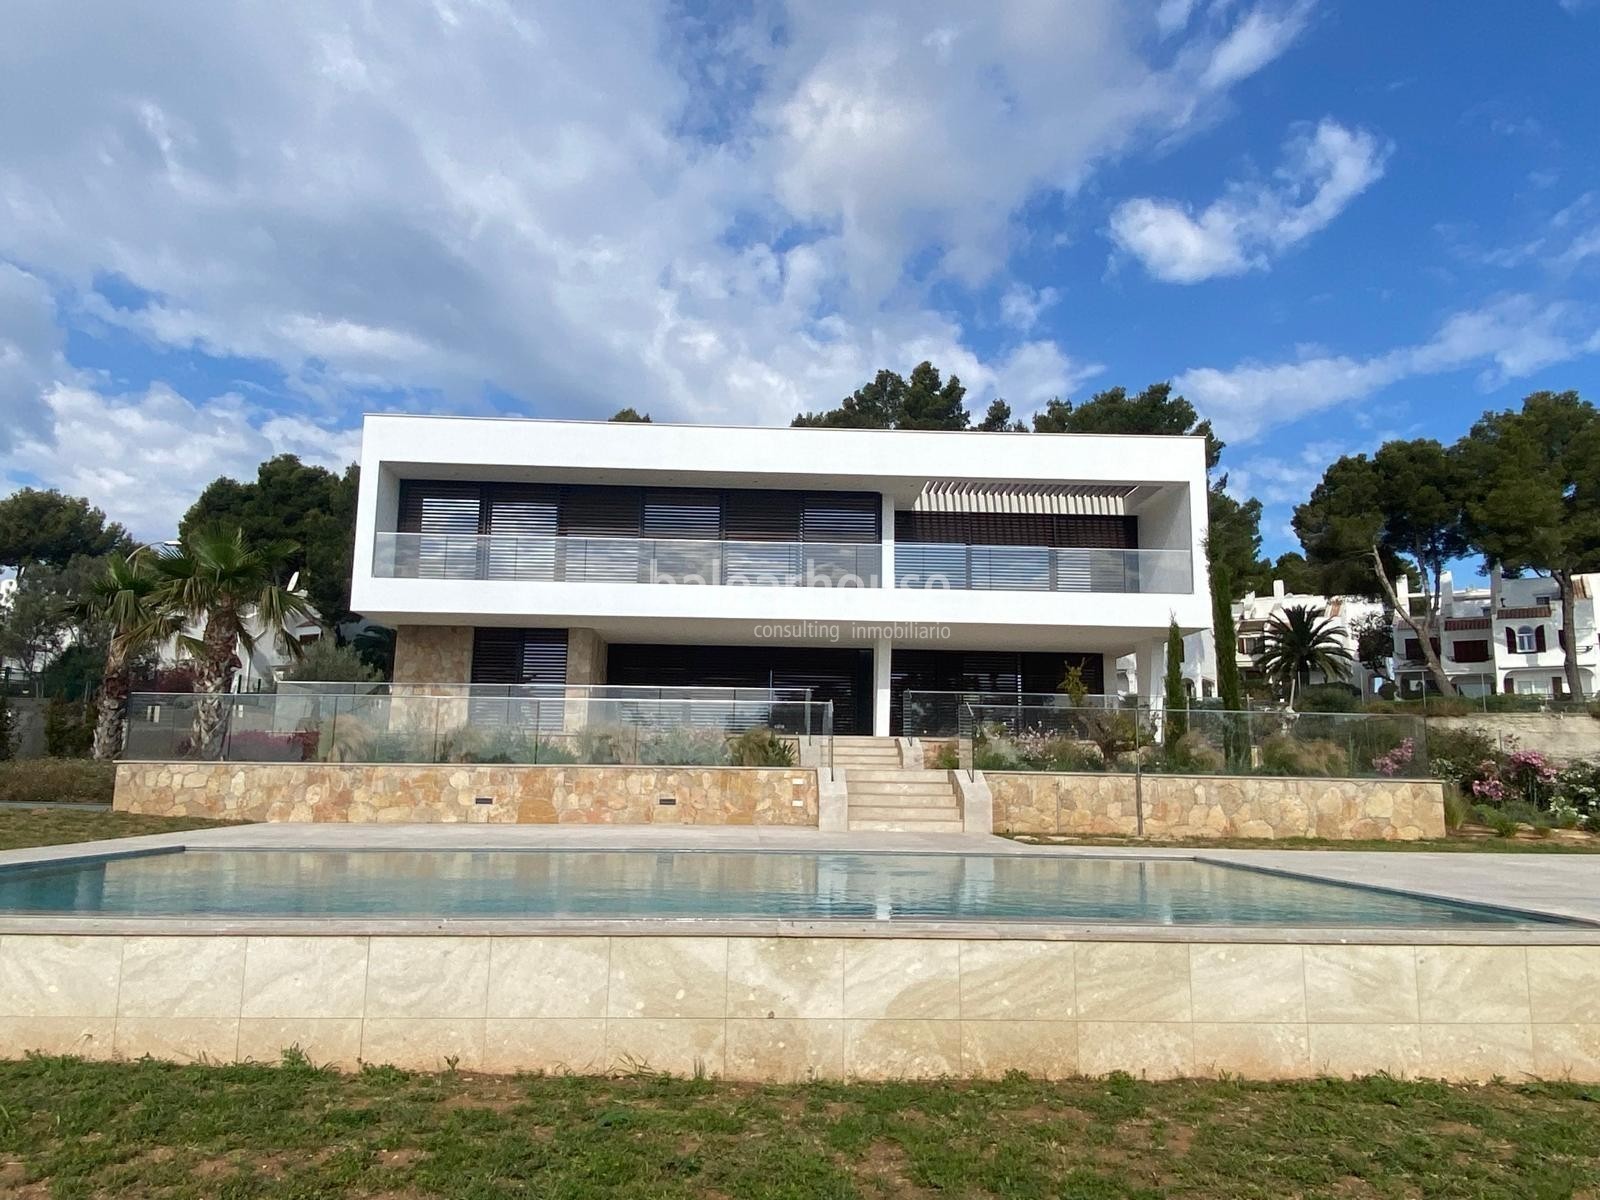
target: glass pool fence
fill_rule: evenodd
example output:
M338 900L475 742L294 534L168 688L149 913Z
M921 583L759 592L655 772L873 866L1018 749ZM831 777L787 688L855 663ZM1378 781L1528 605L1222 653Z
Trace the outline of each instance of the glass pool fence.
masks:
M200 760L237 762L543 764L702 766L812 766L833 769L832 702L770 698L596 698L585 695L486 695L473 688L439 696L429 684L408 695L401 684L386 694L300 691L212 696L190 693L134 693L130 698L122 759L130 761Z
M1077 772L1127 771L1158 774L1301 776L1340 778L1428 778L1429 774L1423 720L1412 714L1295 713L1266 711L1160 710L1139 707L991 704L962 704L955 741L958 764L965 770Z

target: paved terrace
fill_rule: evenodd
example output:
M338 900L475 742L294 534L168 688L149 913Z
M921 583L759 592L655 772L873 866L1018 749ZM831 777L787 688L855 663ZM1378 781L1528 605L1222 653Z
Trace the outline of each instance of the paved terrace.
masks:
M267 823L0 852L0 867L179 849L298 850L710 850L1168 858L1244 867L1316 880L1519 910L1593 924L1589 929L1455 930L1051 924L961 921L822 922L797 920L702 918L647 920L522 919L1 917L0 933L311 933L326 934L533 933L680 934L723 936L871 936L1056 939L1402 944L1600 944L1600 855L1250 850L1158 847L1073 847L1030 845L988 835L824 832L788 827L441 824L391 825Z

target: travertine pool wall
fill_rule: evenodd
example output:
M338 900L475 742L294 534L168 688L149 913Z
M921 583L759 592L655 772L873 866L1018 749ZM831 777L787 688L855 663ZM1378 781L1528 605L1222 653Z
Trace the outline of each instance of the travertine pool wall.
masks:
M121 762L116 771L114 809L133 813L256 821L574 823L816 826L818 819L818 773L812 768L245 763L241 762Z
M984 772L993 801L994 830L1005 833L1104 835L1161 839L1194 838L1299 838L1409 840L1445 836L1443 785L1433 780L1145 774L1141 779L1130 773Z
M844 937L406 936L6 936L0 937L0 1057L34 1051L94 1057L275 1061L295 1046L321 1064L590 1073L648 1069L756 1080L992 1076L1014 1069L1045 1077L1124 1071L1152 1078L1229 1073L1255 1078L1376 1073L1468 1080L1538 1076L1600 1081L1600 945L1277 944Z

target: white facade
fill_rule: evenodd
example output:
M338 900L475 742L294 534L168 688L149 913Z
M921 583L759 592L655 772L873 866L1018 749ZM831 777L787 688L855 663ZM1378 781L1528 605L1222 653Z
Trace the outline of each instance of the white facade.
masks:
M1448 571L1441 580L1440 607L1443 629L1432 633L1445 672L1459 692L1471 696L1504 693L1558 697L1565 695L1562 603L1557 585L1545 577L1507 579L1492 575L1487 586L1457 588ZM1600 575L1581 575L1575 580L1578 596L1575 614L1579 670L1585 695L1593 697L1600 674L1600 647L1597 642L1594 598ZM1395 648L1401 696L1420 696L1429 679L1414 632L1403 621L1395 621ZM1411 596L1407 578L1395 581L1400 603L1415 606L1425 599Z
M955 659L916 658L915 651L968 655L964 662L1006 663L1006 656L1082 654L1114 681L1114 659L1127 652L1157 664L1169 619L1191 634L1210 624L1203 546L1206 519L1204 441L1188 438L727 427L369 415L364 426L352 608L399 630L397 661L426 638L425 628L574 630L638 672L637 646L853 648L870 653L870 682L857 707L871 713L871 732L888 734L892 692L918 673L965 670Z
M1385 617L1387 604L1357 596L1328 596L1287 592L1284 581L1274 580L1272 593L1260 596L1252 592L1233 604L1237 641L1237 657L1241 673L1260 672L1259 662L1265 649L1265 631L1274 618L1288 608L1299 607L1319 610L1322 618L1331 622L1330 632L1352 657L1348 675L1342 680L1330 680L1315 672L1311 685L1341 682L1369 697L1385 679L1362 665L1359 658L1359 627L1368 619Z

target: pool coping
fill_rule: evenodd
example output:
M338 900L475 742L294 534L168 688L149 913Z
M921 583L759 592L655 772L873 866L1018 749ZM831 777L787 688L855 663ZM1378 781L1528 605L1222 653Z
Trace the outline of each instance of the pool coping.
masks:
M1600 945L1600 856L1498 856L1396 851L1252 850L1163 847L1039 846L986 835L829 833L781 827L557 825L352 825L284 824L239 826L0 852L0 867L111 859L179 850L731 850L1107 858L1169 858L1586 923L1575 927L1484 928L1155 925L1101 923L889 920L861 921L686 917L644 918L98 917L0 915L0 935L521 936L887 938L986 940L1391 945Z

